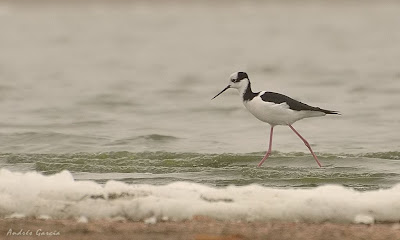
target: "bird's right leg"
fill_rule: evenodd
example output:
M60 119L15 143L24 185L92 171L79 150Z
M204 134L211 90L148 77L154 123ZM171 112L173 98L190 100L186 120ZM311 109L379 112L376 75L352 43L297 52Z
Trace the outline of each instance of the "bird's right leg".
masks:
M310 145L306 139L299 134L301 133L298 133L290 124L288 125L304 143L307 147L316 161L320 168L321 166L322 168L322 166L317 157L313 151Z
M271 125L270 134L269 147L267 152L266 154L260 162L257 167L260 167L269 156L271 154L272 146L273 130L274 127L272 126Z

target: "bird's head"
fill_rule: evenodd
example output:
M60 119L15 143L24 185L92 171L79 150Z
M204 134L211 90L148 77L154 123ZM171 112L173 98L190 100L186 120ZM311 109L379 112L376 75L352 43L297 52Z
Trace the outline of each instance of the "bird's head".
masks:
M247 73L243 72L236 72L230 75L228 86L223 89L222 91L212 98L213 99L220 95L221 94L225 91L230 88L234 88L239 90L247 88L247 87L249 83L249 79Z

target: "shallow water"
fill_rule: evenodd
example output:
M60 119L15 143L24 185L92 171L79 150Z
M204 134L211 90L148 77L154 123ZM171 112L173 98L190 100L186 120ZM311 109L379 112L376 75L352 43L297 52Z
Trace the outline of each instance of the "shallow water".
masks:
M291 188L317 186L330 183L340 184L360 190L387 188L399 182L399 168L400 80L400 33L398 29L400 4L393 2L353 4L342 2L328 3L234 2L197 2L168 4L153 2L87 3L0 3L0 158L1 166L18 172L31 170L52 174L67 168L77 180L90 179L102 183L112 179L133 183L163 184L175 181L192 181L213 186L260 184L266 186ZM272 155L260 170L255 167L266 149L269 127L252 117L243 106L235 90L230 90L213 101L209 100L224 87L230 74L237 70L248 71L254 91L265 90L281 92L312 105L341 112L342 116L329 116L300 121L293 126L309 141L325 167L319 169L304 145L288 127L276 127Z
M265 162L263 168L255 168L263 153L233 154L174 153L170 152L108 152L106 153L45 154L0 154L0 166L14 171L37 171L46 174L54 174L66 169L72 172L76 180L92 180L103 184L110 180L117 180L132 184L167 184L178 181L186 181L199 183L207 185L220 187L230 185L241 185L257 184L268 187L291 188L307 188L330 184L337 184L363 191L390 187L400 182L400 170L397 166L400 160L400 152L395 152L349 155L343 155L321 154L320 159L325 167L319 169L312 157L300 152L286 153L274 152L273 156Z

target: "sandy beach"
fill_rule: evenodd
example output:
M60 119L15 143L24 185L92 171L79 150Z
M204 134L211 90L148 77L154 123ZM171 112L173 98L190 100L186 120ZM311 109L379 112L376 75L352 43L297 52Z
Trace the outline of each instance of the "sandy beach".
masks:
M171 239L218 240L261 239L287 240L291 239L306 240L365 239L380 239L384 240L395 239L400 239L400 224L382 224L366 225L331 223L302 223L280 222L252 222L248 223L242 222L217 221L206 217L196 217L189 221L183 221L177 222L169 221L150 224L141 222L100 220L90 221L87 223L80 223L75 220L49 220L27 219L0 219L0 239L48 239L52 238L59 239L80 239L84 240L101 239L133 239L137 240L146 239L161 239L166 240Z

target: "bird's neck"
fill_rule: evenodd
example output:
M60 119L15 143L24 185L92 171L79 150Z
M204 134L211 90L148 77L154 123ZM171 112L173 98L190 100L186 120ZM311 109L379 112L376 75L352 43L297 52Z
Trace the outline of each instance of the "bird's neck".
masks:
M257 97L257 93L254 93L251 88L251 84L249 80L247 80L247 84L244 84L239 90L239 92L243 99L243 101L248 101L252 100L256 95Z

